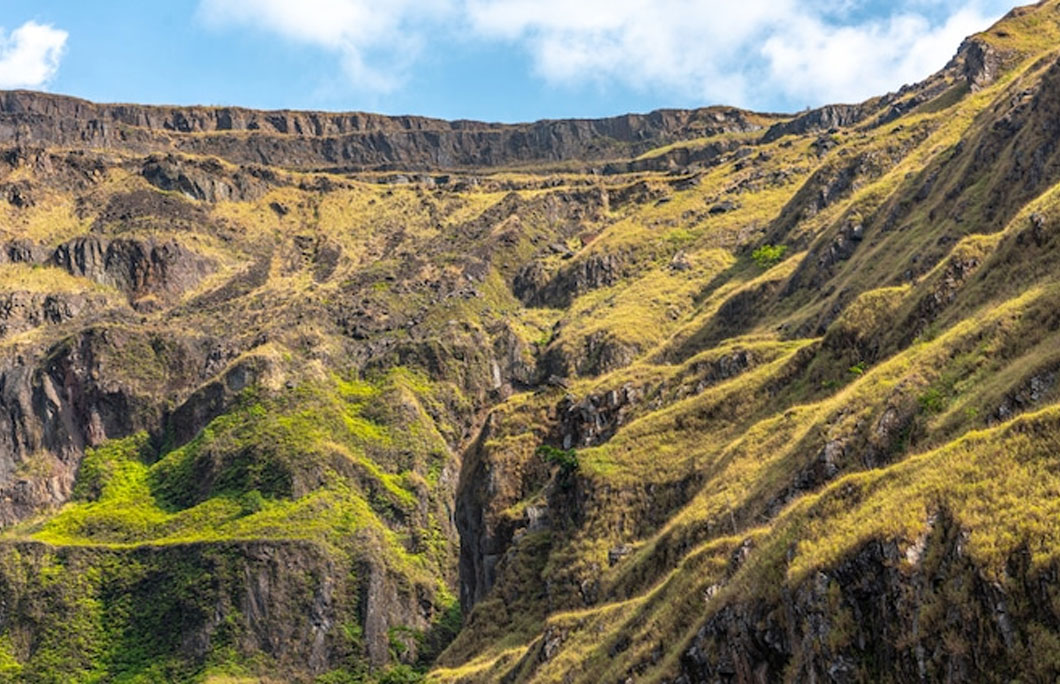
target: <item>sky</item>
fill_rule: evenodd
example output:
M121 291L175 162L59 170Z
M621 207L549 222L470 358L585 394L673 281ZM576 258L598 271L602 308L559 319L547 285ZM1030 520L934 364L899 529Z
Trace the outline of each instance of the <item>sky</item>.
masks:
M857 102L919 80L945 65L966 35L985 29L1015 5L1013 0L170 0L0 0L0 89L27 88L78 96L96 101L362 111L499 121L605 116L671 107L684 108L724 104L771 112L790 112L834 102Z

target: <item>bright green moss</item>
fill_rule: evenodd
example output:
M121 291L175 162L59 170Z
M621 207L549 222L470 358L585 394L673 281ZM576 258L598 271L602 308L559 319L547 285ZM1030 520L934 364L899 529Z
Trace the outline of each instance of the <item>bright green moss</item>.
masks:
M77 501L31 530L37 539L57 544L93 544L181 543L198 540L247 539L258 537L325 538L339 540L365 526L385 531L384 520L398 512L415 509L416 497L408 486L410 474L393 472L367 455L386 456L391 441L387 430L360 415L366 402L381 395L375 385L338 381L334 385L304 386L272 399L258 399L252 391L228 413L215 419L190 443L167 454L150 466L145 463L146 434L111 443L89 453L76 485ZM385 380L405 387L413 376L403 371Z
M763 245L752 252L752 259L760 268L767 269L780 263L787 252L787 246L783 245Z

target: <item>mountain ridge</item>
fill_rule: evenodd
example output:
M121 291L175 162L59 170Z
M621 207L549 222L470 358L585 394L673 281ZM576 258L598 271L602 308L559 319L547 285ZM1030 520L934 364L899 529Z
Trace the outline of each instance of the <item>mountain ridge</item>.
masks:
M0 124L8 124L3 138L19 142L32 142L34 120L75 123L76 131L53 129L41 136L42 141L132 148L142 152L145 146L159 145L154 151L165 151L166 140L129 139L128 135L108 135L108 125L170 134L251 133L309 138L349 138L379 134L501 134L500 146L516 145L504 133L520 133L536 143L538 152L552 161L603 159L600 154L638 153L695 137L711 137L723 133L750 133L767 127L762 141L769 143L787 134L851 126L912 92L920 96L902 104L907 110L938 94L931 90L931 82L947 72L961 72L971 88L990 84L996 76L1002 57L984 41L969 38L942 72L922 82L859 104L826 105L797 114L758 113L722 105L691 109L659 109L643 114L633 113L601 118L542 119L533 122L495 123L464 119L449 120L411 115L382 115L364 112L332 112L288 109L258 110L234 106L141 105L125 103L97 103L75 97L34 91L16 90L0 92ZM386 158L386 150L382 150L381 164L412 163L429 170L449 171L450 158L435 154L430 160ZM469 166L488 167L535 160L501 155L496 158L465 153ZM202 151L236 163L247 162L246 156L232 150L208 149ZM564 136L574 137L574 145L553 150L548 146ZM613 143L594 150L585 140L610 139ZM904 111L892 107L880 120L881 125ZM470 144L488 144L479 139ZM631 146L624 150L615 143Z
M425 170L445 170L457 167L486 167L538 161L566 161L581 156L591 160L606 155L636 154L693 136L702 137L727 132L752 132L774 116L754 114L726 106L694 110L658 110L645 115L631 114L601 119L562 119L520 124L495 124L464 120L450 121L412 116L388 116L360 113L334 113L287 110L261 111L230 107L175 107L124 105L98 105L84 100L24 91L9 91L0 95L0 124L4 138L30 144L37 139L54 143L135 149L139 151L185 151L216 156L237 163L267 162L268 151L245 140L243 145L213 145L201 135L241 133L284 140L276 145L282 158L302 167L313 164L323 167L341 162L360 167L382 167L402 164Z

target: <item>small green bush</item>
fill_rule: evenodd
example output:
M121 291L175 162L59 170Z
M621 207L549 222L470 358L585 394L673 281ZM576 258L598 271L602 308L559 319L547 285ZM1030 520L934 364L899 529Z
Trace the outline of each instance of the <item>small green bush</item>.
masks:
M569 474L578 469L579 465L577 454L574 449L563 450L547 445L540 445L536 451L537 455L541 457L550 464L559 466L563 474Z
M255 489L241 495L240 500L240 505L243 515L251 515L259 512L265 508L265 498L259 490Z
M783 245L763 245L752 252L752 258L759 267L767 269L774 266L782 261L787 251L787 246Z
M918 398L918 402L922 409L929 413L941 413L944 409L946 404L946 400L942 393L937 388L931 388Z

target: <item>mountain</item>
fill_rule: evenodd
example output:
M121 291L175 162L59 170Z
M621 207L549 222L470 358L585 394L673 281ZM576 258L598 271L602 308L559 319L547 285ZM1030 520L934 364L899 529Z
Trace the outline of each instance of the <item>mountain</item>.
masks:
M1055 680L1060 665L1060 0L1045 0L968 39L940 73L888 96L786 116L720 108L514 125L371 115L96 104L37 92L0 93L0 682L670 682Z

